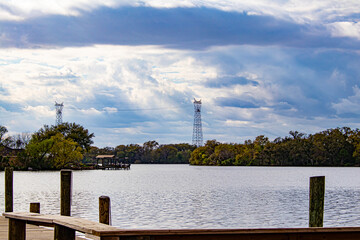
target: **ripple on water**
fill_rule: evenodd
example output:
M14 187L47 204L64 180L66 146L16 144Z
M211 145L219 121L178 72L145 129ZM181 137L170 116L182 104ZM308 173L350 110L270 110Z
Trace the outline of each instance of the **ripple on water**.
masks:
M247 167L205 167L182 165L133 165L131 171L73 171L73 181L72 215L98 221L98 197L105 194L111 198L112 216L113 225L125 228L240 228L279 227L306 227L308 223L308 188L310 176L321 175L326 175L326 194L325 203L324 226L360 226L360 205L357 201L360 196L360 181L358 177L360 169L356 168L283 168ZM14 211L28 211L30 202L40 202L42 213L58 214L60 210L59 195L59 172L14 172ZM0 187L0 198L4 199L4 190ZM4 175L0 172L0 184L3 184ZM0 202L0 208L4 209L4 202Z

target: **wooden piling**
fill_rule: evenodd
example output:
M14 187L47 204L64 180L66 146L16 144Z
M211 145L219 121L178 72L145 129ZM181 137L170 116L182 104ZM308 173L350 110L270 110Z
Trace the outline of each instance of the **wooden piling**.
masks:
M72 182L72 171L70 170L61 170L61 202L60 206L61 208L60 214L66 216L71 216L71 202Z
M323 227L324 204L325 188L325 176L319 176L315 177L311 177L310 180L310 185L309 204L309 227Z
M33 213L40 213L40 203L38 202L32 202L34 203L30 203L30 212Z
M75 230L67 227L58 225L56 224L54 228L54 240L75 240L75 235L76 237Z
M5 212L13 212L13 168L9 167L6 167L5 170Z
M8 226L8 240L25 240L26 238L26 222L21 220L13 219L9 219Z
M99 199L99 222L102 223L110 225L110 215L111 217L110 208L110 198L107 196L100 196Z

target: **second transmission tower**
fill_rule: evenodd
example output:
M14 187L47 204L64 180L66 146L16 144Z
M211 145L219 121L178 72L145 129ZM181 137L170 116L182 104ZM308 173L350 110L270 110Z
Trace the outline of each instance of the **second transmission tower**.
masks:
M56 121L55 125L58 126L56 125L61 125L62 123L62 115L63 105L64 107L63 103L59 104L60 103L55 102L56 112Z
M202 131L201 112L201 100L197 101L198 100L194 99L194 120L193 131L192 144L197 146L198 147L203 145L203 135Z

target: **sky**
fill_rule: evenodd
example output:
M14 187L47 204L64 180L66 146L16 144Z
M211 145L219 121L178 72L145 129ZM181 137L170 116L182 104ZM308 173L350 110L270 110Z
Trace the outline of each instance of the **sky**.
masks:
M237 143L263 135L271 140L289 135L289 131L297 131L310 134L331 128L342 127L360 128L360 0L251 0L142 0L31 0L0 0L0 125L7 127L10 136L24 132L32 133L46 125L55 125L55 102L64 104L63 121L80 124L95 134L94 145L100 147L134 143L142 144L153 139L161 144L180 143L191 143L194 117L193 99L202 100L202 118L204 141L214 139L220 142Z

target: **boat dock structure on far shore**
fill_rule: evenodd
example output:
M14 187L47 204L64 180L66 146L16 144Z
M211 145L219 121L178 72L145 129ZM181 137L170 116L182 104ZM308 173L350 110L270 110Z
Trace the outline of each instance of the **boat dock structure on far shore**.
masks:
M112 170L129 170L131 165L132 164L121 162L119 158L115 157L115 155L100 155L96 156L96 161L95 169ZM101 161L101 163L98 162Z

